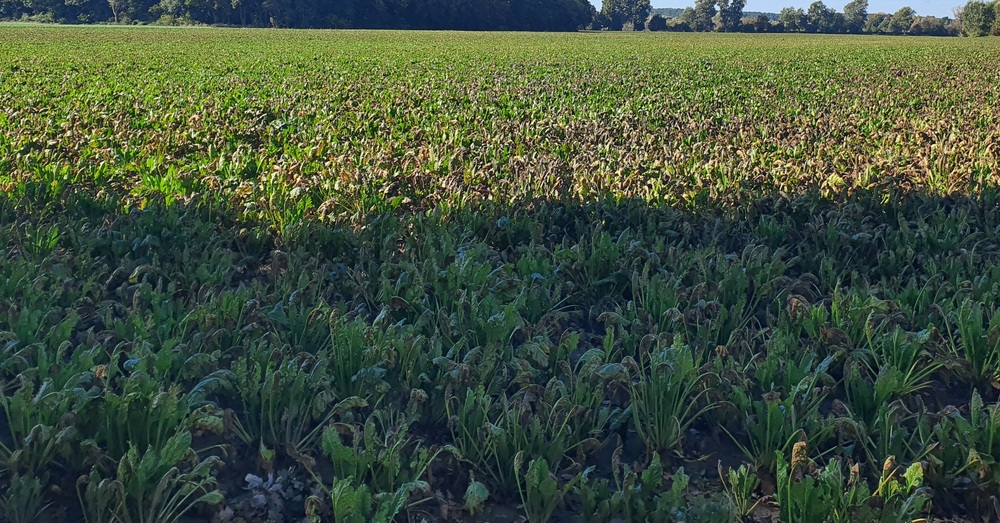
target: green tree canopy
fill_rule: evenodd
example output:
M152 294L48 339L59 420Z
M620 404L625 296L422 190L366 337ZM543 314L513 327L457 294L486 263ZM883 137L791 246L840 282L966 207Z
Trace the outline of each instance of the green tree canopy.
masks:
M846 27L849 32L855 33L859 33L863 31L868 17L868 0L853 0L845 5L843 13L844 14Z
M648 19L646 26L649 31L666 31L668 28L667 19L659 14L655 14Z
M910 28L913 24L917 13L910 7L903 7L893 14L890 23L890 29L893 34L901 34L908 33Z
M964 35L976 37L990 35L996 19L996 13L994 8L996 4L988 4L980 0L970 0L962 10L962 31Z
M690 23L692 30L697 31L711 31L714 26L713 20L717 12L716 7L716 0L696 0L694 8L693 17Z
M786 32L800 32L806 30L807 21L807 17L804 11L800 7L799 9L788 7L781 10L779 14L779 23L781 23Z
M602 13L606 19L611 29L621 29L625 24L630 23L636 26L644 25L645 21L649 15L651 8L650 0L603 0L602 9Z
M992 6L993 18L994 19L992 27L991 34L995 36L1000 36L1000 0L994 0L991 5Z
M722 30L728 32L736 32L739 28L741 19L743 15L743 10L746 4L746 0L718 0L720 25Z
M822 1L818 0L810 5L806 13L807 19L807 30L811 32L834 32L833 30L836 25L836 11L827 7Z
M248 0L0 0L0 18L10 19L25 16L37 20L69 23L86 22L171 22L257 26L298 27L316 27L489 30L539 30L554 31L575 30L592 22L597 12L587 0Z

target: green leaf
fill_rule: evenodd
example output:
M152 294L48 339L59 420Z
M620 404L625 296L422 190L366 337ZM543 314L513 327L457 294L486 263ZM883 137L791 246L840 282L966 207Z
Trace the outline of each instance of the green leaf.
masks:
M368 402L364 399L357 396L353 396L341 401L334 406L333 412L338 413L342 413L352 409L368 407Z
M904 473L904 477L906 481L907 490L910 491L919 488L923 486L924 476L923 466L918 462L910 465Z
M649 466L642 472L641 479L641 483L644 488L653 490L654 491L659 490L663 482L663 470L661 460L659 453L654 452L652 460Z
M489 492L485 484L477 481L472 481L467 487L464 498L465 500L465 509L471 513L469 514L474 514L478 512L489 497Z
M223 502L225 498L223 494L218 489L203 495L196 500L194 504L201 503L211 505L217 505Z
M192 435L188 430L183 430L168 440L160 454L162 463L172 466L182 461L187 455L192 442Z

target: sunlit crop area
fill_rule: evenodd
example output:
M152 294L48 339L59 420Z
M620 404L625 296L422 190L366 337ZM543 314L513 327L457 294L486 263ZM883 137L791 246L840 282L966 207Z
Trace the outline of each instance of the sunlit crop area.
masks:
M1000 487L1000 40L708 34L503 34L1 26L0 27L0 520L103 523L455 521L859 522L998 518Z

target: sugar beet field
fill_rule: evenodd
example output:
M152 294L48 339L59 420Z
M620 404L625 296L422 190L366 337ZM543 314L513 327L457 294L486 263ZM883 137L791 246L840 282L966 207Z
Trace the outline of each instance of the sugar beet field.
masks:
M1000 515L1000 40L801 36L590 34L559 35L49 27L14 25L0 28L0 521L113 523L232 522L824 522L995 521Z

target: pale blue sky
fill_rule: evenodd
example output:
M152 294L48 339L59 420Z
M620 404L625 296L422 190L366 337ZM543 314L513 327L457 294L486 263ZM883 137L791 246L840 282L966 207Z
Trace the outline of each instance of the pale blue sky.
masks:
M903 6L909 5L920 15L945 16L952 16L953 7L964 4L966 0L869 0L869 12L884 12L893 13ZM815 0L747 0L746 11L778 12L785 7L800 7L805 9ZM681 0L652 0L653 7L685 7L694 4L694 0L687 1ZM851 0L823 0L827 6L842 12L843 6ZM590 0L599 10L602 0Z

